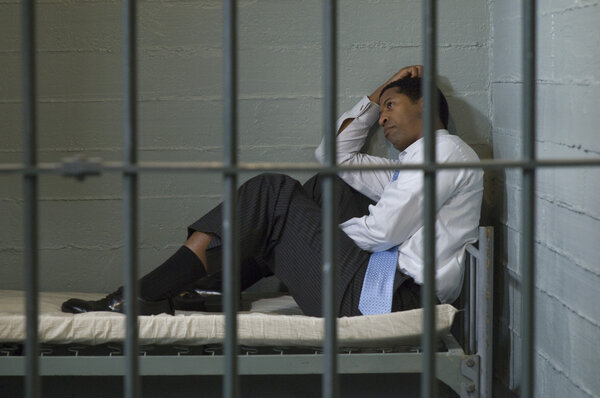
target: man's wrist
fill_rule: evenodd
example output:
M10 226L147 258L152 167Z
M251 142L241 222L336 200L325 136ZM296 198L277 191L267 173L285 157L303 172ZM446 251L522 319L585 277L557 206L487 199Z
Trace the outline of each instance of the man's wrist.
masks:
M372 94L368 96L369 100L374 103L378 105L379 105L379 102L381 94L382 91L385 86L391 82L387 81L376 89Z
M370 101L374 103L378 103L378 98L379 96L374 93L366 97L370 100Z

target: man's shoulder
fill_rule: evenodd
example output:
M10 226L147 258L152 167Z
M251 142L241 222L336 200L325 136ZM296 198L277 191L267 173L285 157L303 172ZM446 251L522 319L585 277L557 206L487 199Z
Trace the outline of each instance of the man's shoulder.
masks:
M443 157L439 160L456 161L471 162L480 160L475 151L459 136L447 133L445 134L439 134L436 141L437 153Z

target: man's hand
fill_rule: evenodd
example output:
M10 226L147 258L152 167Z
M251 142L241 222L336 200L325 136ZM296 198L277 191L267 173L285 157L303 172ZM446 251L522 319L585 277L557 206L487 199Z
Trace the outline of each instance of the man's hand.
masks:
M422 77L423 65L412 65L412 66L408 66L401 69L397 72L389 79L383 84L375 90L372 94L368 96L369 100L375 103L379 104L379 100L381 93L382 89L390 83L394 81L399 80L406 77Z
M407 77L422 77L423 65L413 65L402 68L370 95L368 97L370 101L379 104L380 94L381 96L381 90L390 83L397 80ZM348 125L355 119L353 117L348 119L344 120L340 128L337 133L338 134L345 130Z

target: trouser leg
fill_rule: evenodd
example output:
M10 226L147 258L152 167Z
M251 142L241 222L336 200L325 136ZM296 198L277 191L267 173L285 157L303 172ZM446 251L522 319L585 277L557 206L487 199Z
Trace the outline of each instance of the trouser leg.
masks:
M336 204L336 209L338 216L338 223L341 223L351 218L358 217L368 214L368 207L377 203L353 188L340 178L336 176L334 180L337 189ZM303 188L312 201L321 207L323 202L322 181L324 176L318 173L303 184Z
M295 180L287 176L270 174L256 177L243 184L238 191L238 211L240 254L241 261L249 257L260 258L269 268L288 288L304 312L308 315L320 316L322 312L321 304L322 244L321 211L318 201L313 200L312 196L320 196L310 194ZM340 230L338 234L338 260L339 268L336 301L340 304L346 288L360 267L366 265L370 254L357 247L351 239ZM189 227L189 232L198 231L214 235L206 255L212 250L219 250L221 245L222 227L222 211L219 205ZM221 264L212 264L209 258L209 270L218 270Z
M260 262L258 258L247 257L240 265L240 291L246 290L265 277L272 276L273 274L267 265ZM211 291L222 291L222 282L223 278L221 270L195 281L186 286L183 290L197 289ZM222 254L220 248L216 248L208 251L207 256L211 264L222 264Z

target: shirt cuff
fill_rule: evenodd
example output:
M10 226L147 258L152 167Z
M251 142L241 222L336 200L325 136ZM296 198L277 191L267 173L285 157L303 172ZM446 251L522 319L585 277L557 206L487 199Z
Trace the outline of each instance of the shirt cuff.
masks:
M346 112L338 119L338 123L337 130L341 127L341 125L345 120L350 119L360 119L364 125L369 126L373 125L377 121L379 117L379 112L378 105L370 101L368 97L364 96L353 108Z
M363 217L356 217L348 220L338 225L347 236L351 238L357 246L364 250L368 251L372 251L370 247L366 243L364 227L364 224L361 223Z

